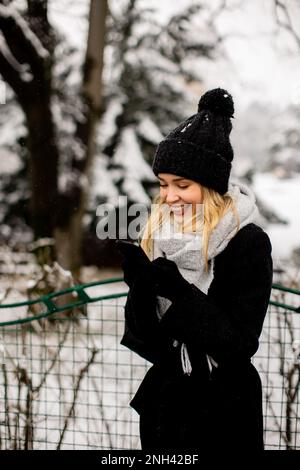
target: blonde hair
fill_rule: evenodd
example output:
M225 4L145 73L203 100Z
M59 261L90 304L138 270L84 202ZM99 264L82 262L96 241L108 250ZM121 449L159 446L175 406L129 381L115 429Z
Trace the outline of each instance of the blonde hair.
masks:
M237 222L237 231L239 230L240 222L234 201L228 193L222 195L212 189L200 185L203 197L203 213L202 236L202 251L204 256L206 272L208 269L208 256L209 240L212 232L218 224L221 219L227 212L231 210L236 218ZM153 200L153 204L150 215L144 228L140 244L142 248L150 259L153 259L153 234L155 231L160 229L164 221L164 212L161 210L163 202L162 203L159 193ZM197 214L194 214L188 222L182 228L182 232L189 232L193 231Z

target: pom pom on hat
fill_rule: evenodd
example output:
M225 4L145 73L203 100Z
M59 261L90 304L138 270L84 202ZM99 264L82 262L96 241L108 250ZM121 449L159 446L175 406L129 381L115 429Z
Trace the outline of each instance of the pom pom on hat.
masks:
M205 93L200 99L198 106L198 112L205 111L210 111L217 114L228 117L233 117L234 111L234 105L232 97L227 91L221 88L216 88Z

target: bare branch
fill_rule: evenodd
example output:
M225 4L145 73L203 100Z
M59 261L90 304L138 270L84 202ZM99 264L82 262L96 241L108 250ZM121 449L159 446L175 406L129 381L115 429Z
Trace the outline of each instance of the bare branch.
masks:
M8 382L8 378L6 366L5 364L2 364L2 369L4 380L4 392L5 412L5 423L7 427L8 432L8 436L9 442L11 439L11 429L10 424L9 409L8 390L9 386Z
M73 416L74 411L77 400L78 393L80 388L80 384L85 374L88 372L89 368L93 363L98 352L98 350L93 348L91 356L89 360L85 366L80 370L77 380L77 383L74 389L73 401L68 414L66 417L63 430L61 434L59 442L57 446L57 450L60 450L61 445L66 431L67 429L70 418Z
M9 57L5 52L4 46L0 50L0 72L3 78L9 85L14 91L20 100L20 101L24 99L24 94L26 97L26 91L28 87L28 83L24 82L21 78L19 71L16 67L16 63L19 65L12 55Z
M53 357L49 367L48 368L45 372L39 385L33 389L33 391L36 395L40 390L46 381L47 378L56 363L63 346L64 346L66 340L70 329L71 322L69 322L65 331L62 339L58 346L54 356Z
M217 19L224 11L228 12L230 11L231 12L237 9L243 8L242 7L243 2L244 4L244 0L237 1L239 2L235 4L229 5L227 0L221 0L221 1L217 8L214 9L211 14L207 22L208 27L213 27Z
M280 0L274 0L274 10L276 22L279 27L284 29L289 32L294 39L298 47L300 48L300 38L292 24L292 22L290 14L286 4L285 4ZM280 17L280 13L281 11L284 17L285 17L285 21L281 20Z
M113 442L110 428L109 424L109 420L106 419L105 414L105 407L103 404L103 394L99 392L99 390L97 386L97 382L94 377L92 381L92 382L94 386L94 389L96 393L97 394L99 407L101 411L103 419L102 423L105 429L105 433L108 439L109 443L109 448L113 449Z
M42 73L44 67L44 63L49 57L48 51L43 47L40 41L30 28L24 19L14 10L9 7L0 6L0 28L9 48L10 48L12 54L20 64L28 64L33 75Z
M277 428L287 447L289 444L289 442L287 438L286 434L281 428L281 426L276 413L273 406L272 402L270 398L271 398L270 394L267 394L266 397L266 401L271 412Z

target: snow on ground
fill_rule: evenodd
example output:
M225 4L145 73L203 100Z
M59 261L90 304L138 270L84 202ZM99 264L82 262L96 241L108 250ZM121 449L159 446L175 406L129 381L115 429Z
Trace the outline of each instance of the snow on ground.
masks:
M266 230L271 240L273 247L273 254L274 258L286 258L290 256L293 249L300 246L300 174L288 179L279 179L270 174L264 173L257 173L254 178L253 188L257 195L264 202L272 208L280 216L288 222L288 225L276 224L270 224Z

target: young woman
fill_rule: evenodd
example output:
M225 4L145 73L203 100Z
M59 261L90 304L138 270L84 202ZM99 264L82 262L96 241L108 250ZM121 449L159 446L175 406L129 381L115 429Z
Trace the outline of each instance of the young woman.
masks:
M140 266L127 260L123 263L124 277L130 288L125 308L125 330L121 343L152 363L130 404L140 414L140 436L142 449L183 449L241 451L263 450L262 388L259 375L250 360L258 348L260 335L270 296L272 280L271 244L267 235L257 224L258 211L252 191L243 184L229 180L233 151L229 138L234 108L231 94L219 88L205 93L200 100L197 113L182 123L158 145L152 169L160 182L160 193L141 236L141 246L151 261Z

